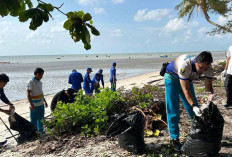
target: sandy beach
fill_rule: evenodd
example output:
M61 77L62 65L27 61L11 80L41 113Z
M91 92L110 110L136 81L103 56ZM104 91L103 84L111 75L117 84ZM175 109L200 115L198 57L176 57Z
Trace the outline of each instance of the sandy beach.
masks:
M127 156L134 157L138 156L124 150L120 148L116 140L106 140L105 137L98 137L102 138L102 142L96 143L93 141L88 142L86 146L81 148L76 149L72 149L68 151L62 152L58 154L53 154L43 155L48 157L63 156L76 156L80 157L85 156L89 156L93 157L98 156L104 156L105 153L109 156L116 157L120 156L122 157ZM133 86L142 87L147 84L156 85L164 85L163 77L160 76L158 71L155 72L151 72L147 73L137 76L119 80L117 82L117 88L123 88L127 90L131 89ZM230 133L232 128L231 115L231 110L227 110L222 106L225 102L226 98L224 87L220 87L220 90L215 89L215 99L214 103L217 104L224 117L225 121L223 136L223 140L230 139L232 138ZM18 156L20 157L23 156L29 155L26 153L34 149L39 141L38 140L33 142L34 147L29 144L25 144L17 146L17 145L13 138L9 139L5 149L8 149L0 155L5 157ZM29 110L26 98L25 100L14 101L14 103L16 108L16 112L29 120ZM154 138L145 138L146 144L151 142L156 143L169 143L169 136L163 136L158 138L152 137ZM9 132L6 130L5 126L1 123L0 127L1 137L1 141L7 137L11 136ZM232 157L232 150L230 146L228 147L222 147L220 153L224 154L224 157ZM45 97L49 105L54 94L50 95L46 95ZM0 115L4 121L8 124L7 120L8 116L0 112ZM46 115L50 115L50 108L46 108ZM106 87L109 87L111 85L108 83L106 83ZM182 116L182 120L186 120L187 117L183 118ZM218 61L213 64L216 64L221 61ZM167 130L163 131L167 134ZM34 156L40 156L39 154ZM220 76L215 76L218 78Z
M126 90L130 89L134 86L141 87L146 84L163 84L163 80L159 80L163 78L159 75L159 72L150 72L152 73L148 73L133 77L131 77L126 79L118 80L117 83L117 88L123 88ZM15 111L20 115L29 120L29 105L27 99L25 99L21 100L12 102L15 106L16 110ZM1 123L0 127L1 137L0 135L0 140L2 140L7 137L11 136L9 132L6 130L5 126ZM52 99L54 95L55 94L50 94L52 95L46 95L45 98L48 104L49 106L50 104ZM1 112L0 111L0 115L6 124L8 124L8 116L5 114ZM16 143L13 139L13 138L8 141L9 146L10 145L16 145ZM45 116L50 114L51 113L50 106L44 111L46 112ZM110 87L110 83L108 81L105 86L108 87ZM0 105L4 105L5 104L0 104ZM7 109L7 107L4 108Z

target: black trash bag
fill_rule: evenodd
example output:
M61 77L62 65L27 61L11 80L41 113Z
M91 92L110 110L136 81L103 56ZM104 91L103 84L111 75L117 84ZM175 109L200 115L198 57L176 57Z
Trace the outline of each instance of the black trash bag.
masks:
M192 122L192 125L189 131L187 139L181 149L182 153L191 157L217 157L219 152L221 148L221 143L223 131L224 124L224 120L221 114L216 105L215 105L211 102L210 101L209 107L203 111L203 115L200 117L195 116Z
M161 68L160 71L160 75L163 76L165 75L166 71L166 69L169 64L168 62L164 63L163 63Z
M19 133L18 142L21 143L27 140L31 140L37 137L37 130L36 126L35 126L30 122L16 113L14 113L9 117L10 129L20 132Z
M144 129L145 123L144 116L139 112L134 112L136 113L126 114L121 116L114 121L110 126L107 132L107 136L111 136L111 137L119 135L118 136L118 142L120 146L121 147L131 152L138 154L142 154L145 152L144 133Z

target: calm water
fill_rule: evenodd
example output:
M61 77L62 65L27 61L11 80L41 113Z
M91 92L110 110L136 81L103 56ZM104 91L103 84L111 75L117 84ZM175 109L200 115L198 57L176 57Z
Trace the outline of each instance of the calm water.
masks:
M43 79L41 80L43 83L43 88L44 94L52 94L57 92L63 89L66 89L72 86L67 83L68 77L72 70L72 69L76 69L77 71L81 72L83 76L85 75L87 66L93 68L93 73L91 73L91 78L100 68L103 69L104 78L105 82L109 81L110 70L112 62L117 61L117 79L124 79L130 77L135 76L146 73L156 71L160 69L163 62L172 61L176 56L187 53L140 53L134 54L130 53L130 54L94 54L60 55L40 55L32 56L0 56L0 73L6 73L10 77L10 81L4 89L7 96L11 101L22 99L26 99L26 87L28 80L32 78L34 69L37 67L42 67L45 71ZM220 59L225 59L225 52L212 52L213 56L215 60ZM193 52L191 54L197 55L199 53ZM167 54L168 57L161 58Z

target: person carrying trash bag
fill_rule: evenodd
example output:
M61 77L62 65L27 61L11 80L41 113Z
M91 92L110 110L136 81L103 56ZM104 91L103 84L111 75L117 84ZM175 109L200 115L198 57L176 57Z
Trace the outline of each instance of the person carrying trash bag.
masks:
M2 73L0 75L0 101L1 99L4 103L9 105L9 110L5 110L0 108L0 112L2 112L8 115L10 115L13 110L15 109L14 105L9 101L4 92L4 88L7 83L9 82L9 78L6 74ZM5 141L0 141L0 147L7 143L7 140L3 140Z
M224 124L224 120L219 110L216 105L212 102L212 99L213 95L209 93L208 100L208 101L199 108L203 111L201 116L195 116L192 121L191 123L191 127L188 134L186 141L182 147L181 150L182 153L191 157L217 157L219 152L221 148L221 143L223 131Z
M195 94L192 80L198 79L200 75L205 75L205 85L206 91L213 93L212 80L212 69L211 64L213 60L211 53L207 51L202 51L198 56L186 55L181 55L174 60L167 66L165 76L164 74L165 88L165 100L167 116L168 128L171 139L171 143L174 150L179 151L182 145L179 139L179 127L178 125L180 117L179 106L179 99L180 97L186 110L191 120L193 119L194 115L199 115L201 114Z
M107 136L109 137L113 137L118 135L118 142L120 146L121 147L126 150L137 154L141 154L145 153L144 133L145 120L143 115L139 112L132 112L134 113L125 114L118 117L110 126L107 132Z

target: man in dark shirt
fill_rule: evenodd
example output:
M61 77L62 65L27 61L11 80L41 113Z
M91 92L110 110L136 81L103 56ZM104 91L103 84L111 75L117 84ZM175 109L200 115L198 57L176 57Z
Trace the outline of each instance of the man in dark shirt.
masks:
M9 105L10 106L9 110L5 110L0 108L0 111L6 114L10 115L11 111L15 109L13 105L8 99L5 94L3 89L8 82L9 82L9 78L6 74L2 73L1 75L0 73L0 98L4 103ZM8 141L4 140L6 141L0 142L0 147L6 143Z
M73 103L74 101L75 95L74 97L75 90L71 88L66 89L68 90L63 90L57 93L53 98L51 104L51 110L54 111L58 102L60 101L64 103Z
M70 87L74 89L77 94L79 90L82 89L81 84L83 82L83 78L82 74L78 72L74 69L73 69L71 74L69 76L68 83L73 85L71 86L73 87Z
M100 88L100 81L101 81L103 89L104 89L104 84L103 73L102 75L103 71L102 69L99 69L98 73L95 74L92 80L93 84L91 84L91 89L96 91L94 92L96 93L100 93L99 86Z

